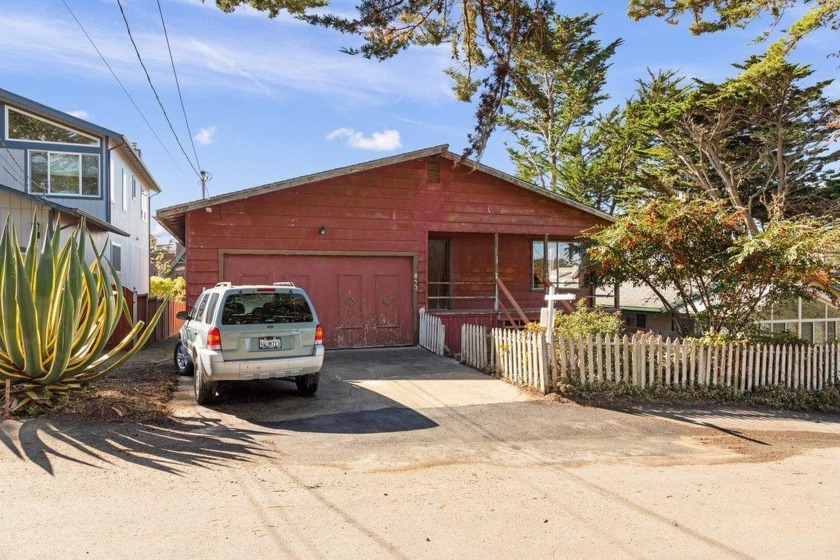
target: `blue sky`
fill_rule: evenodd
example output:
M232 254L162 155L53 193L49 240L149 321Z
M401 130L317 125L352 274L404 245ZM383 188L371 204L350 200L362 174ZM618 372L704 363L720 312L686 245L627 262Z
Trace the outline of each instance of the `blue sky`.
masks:
M213 175L207 189L214 195L444 143L456 152L462 150L473 127L473 106L455 100L442 69L450 65L449 47L411 49L384 64L340 53L339 47L355 45L353 38L327 30L317 29L283 16L273 20L249 8L230 15L198 0L161 0L200 165ZM175 141L135 56L115 0L66 0L115 71L161 140L163 147L122 90L60 0L2 0L0 10L0 87L120 132L140 146L144 160L164 192L152 199L152 210L201 198L198 181ZM601 10L598 35L605 43L621 36L624 40L609 72L607 90L615 103L633 94L635 80L646 75L646 68L667 68L708 80L719 80L734 73L730 65L761 49L750 41L763 26L695 38L682 26L670 26L657 19L636 23L627 18L625 0L593 2L558 0L558 11L569 14ZM194 159L178 99L155 0L123 0L130 26L165 107L190 157ZM793 58L813 63L819 78L831 78L837 73L837 59L824 59L837 40L827 31L808 38ZM507 172L514 171L504 149L505 135L496 134L481 162ZM832 84L828 94L840 98L840 85ZM353 3L338 2L333 10L347 10Z

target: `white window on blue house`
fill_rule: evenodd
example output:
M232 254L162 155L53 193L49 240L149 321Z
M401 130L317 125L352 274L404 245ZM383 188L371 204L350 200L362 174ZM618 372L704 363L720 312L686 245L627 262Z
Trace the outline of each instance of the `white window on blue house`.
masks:
M111 242L111 257L110 261L112 266L117 272L121 272L121 245L116 243Z
M124 169L122 172L122 210L127 213L128 207L128 175Z
M141 219L144 223L148 221L149 205L149 196L147 191L143 190L141 193Z
M7 139L48 143L91 146L100 146L99 139L68 127L60 125L12 108L7 108L6 115L6 121Z
M99 156L94 154L80 154L34 150L30 150L29 155L29 177L30 191L34 193L85 196L99 196Z

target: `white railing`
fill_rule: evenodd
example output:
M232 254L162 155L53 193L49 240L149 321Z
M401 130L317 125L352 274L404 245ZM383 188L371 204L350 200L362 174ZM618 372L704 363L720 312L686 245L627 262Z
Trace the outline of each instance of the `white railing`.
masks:
M425 309L421 308L419 312L419 345L438 355L444 355L445 327L441 319L433 315L426 313Z
M490 365L490 341L487 328L479 325L462 325L461 332L461 354L460 361L472 367L479 369L488 369Z
M727 343L709 343L696 340L674 340L643 334L621 337L604 337L600 335L572 338L559 334L555 343L558 367L551 377L550 384L563 380L576 380L583 384L599 384L603 382L627 383L641 387L656 385L679 387L710 386L727 387L746 392L764 387L781 386L796 389L820 390L827 384L840 381L840 342L812 345L794 345Z
M492 329L491 333L493 346L492 357L492 366L496 373L513 383L527 386L545 393L553 389L550 383L546 341L544 333L533 331L520 331L508 329Z

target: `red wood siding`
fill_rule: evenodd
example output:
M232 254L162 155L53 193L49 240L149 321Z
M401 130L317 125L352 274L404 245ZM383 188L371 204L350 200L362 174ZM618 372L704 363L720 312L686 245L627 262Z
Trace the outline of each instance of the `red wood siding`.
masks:
M416 290L413 313L426 304L426 246L430 232L462 242L462 246L452 242L453 259L464 275L485 274L492 280L493 260L493 232L500 233L500 274L515 296L530 305L543 296L530 290L530 239L548 235L555 239L572 239L585 229L605 222L597 217L466 166L455 166L448 160L440 159L440 182L427 183L427 163L431 158L424 158L259 195L195 210L186 214L188 304L192 305L202 288L220 281L221 252L230 250L265 251L296 251L302 253L396 253L412 255L416 258ZM327 230L323 236L318 233L322 225ZM492 307L492 299L480 307Z

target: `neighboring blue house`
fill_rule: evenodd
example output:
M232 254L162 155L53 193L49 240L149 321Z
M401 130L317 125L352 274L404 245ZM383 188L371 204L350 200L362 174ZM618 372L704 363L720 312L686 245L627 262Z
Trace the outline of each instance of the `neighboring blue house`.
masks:
M138 150L121 134L93 124L7 91L0 88L0 219L11 213L17 226L21 244L27 242L33 225L33 214L41 240L57 228L71 228L84 218L97 246L101 249L108 242L106 255L119 273L123 286L137 295L149 294L149 237L150 231L149 198L161 190L142 161Z

